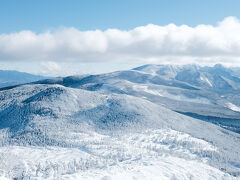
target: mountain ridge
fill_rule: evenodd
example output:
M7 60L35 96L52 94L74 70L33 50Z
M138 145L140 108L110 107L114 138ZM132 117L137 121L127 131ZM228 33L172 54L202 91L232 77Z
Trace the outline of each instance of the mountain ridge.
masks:
M139 178L139 171L151 177L173 178L180 177L180 179L198 178L205 179L237 179L240 175L239 143L240 137L240 96L233 88L223 93L216 91L215 86L211 89L209 85L203 86L197 83L201 76L207 74L214 75L212 68L201 71L191 66L173 70L170 74L158 72L169 67L161 66L160 70L155 67L146 66L135 70L130 70L94 75L87 75L60 77L53 79L47 79L7 88L0 90L0 163L0 175L10 179L33 178L37 179L76 178L80 179L99 178L115 178L116 171L126 173L127 178ZM238 83L235 79L231 80L231 73L227 70L227 74L221 72L217 66L216 76L223 76L227 79L233 81L231 86ZM188 74L201 74L191 79L184 79L184 73Z

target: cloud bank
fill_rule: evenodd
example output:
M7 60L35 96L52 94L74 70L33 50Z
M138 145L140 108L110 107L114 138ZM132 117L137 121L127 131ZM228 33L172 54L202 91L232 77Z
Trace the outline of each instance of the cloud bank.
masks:
M188 63L209 64L220 63L232 65L236 65L240 64L240 20L234 17L227 17L215 26L209 25L199 25L195 27L184 25L178 26L171 24L165 26L161 26L150 24L145 26L137 27L131 30L126 31L115 29L88 31L83 31L73 28L66 28L55 31L48 31L43 33L37 34L31 31L24 31L8 34L0 34L0 61L32 61L47 62L51 61L60 62L64 62L75 61L84 63L89 62L125 62L162 63L168 63L181 64ZM51 64L55 69L57 65Z

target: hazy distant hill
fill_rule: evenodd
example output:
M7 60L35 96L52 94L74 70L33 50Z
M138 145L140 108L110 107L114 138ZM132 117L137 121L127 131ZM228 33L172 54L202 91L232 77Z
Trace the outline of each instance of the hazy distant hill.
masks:
M27 83L44 79L48 78L43 76L30 74L28 73L15 71L9 70L0 70L0 88L15 85L20 84Z

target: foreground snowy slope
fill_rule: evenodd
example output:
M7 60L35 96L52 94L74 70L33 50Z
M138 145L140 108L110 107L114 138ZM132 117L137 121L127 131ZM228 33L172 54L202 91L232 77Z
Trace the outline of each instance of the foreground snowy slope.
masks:
M0 91L0 165L0 176L7 178L54 179L120 179L124 178L131 179L172 179L236 179L240 174L239 134L226 130L218 126L183 115L166 108L158 103L154 103L144 98L136 97L120 93L110 93L104 90L99 92L67 87L61 85L39 84L30 84L6 90Z

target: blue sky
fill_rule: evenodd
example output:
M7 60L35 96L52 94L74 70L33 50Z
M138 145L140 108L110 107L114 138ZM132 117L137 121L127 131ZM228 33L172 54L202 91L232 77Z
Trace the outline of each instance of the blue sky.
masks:
M61 72L69 72L65 74L74 74L88 72L95 73L106 72L119 69L130 68L143 64L150 63L165 63L171 61L168 59L184 59L175 62L186 63L188 62L193 63L200 62L202 57L208 65L210 61L209 58L213 57L211 61L213 63L225 62L226 57L231 60L225 64L238 64L238 48L233 49L229 49L229 44L233 47L238 47L233 37L224 36L225 34L232 31L238 33L240 13L240 0L234 0L119 0L39 0L0 0L0 46L4 50L0 50L0 69L15 69L33 73L57 75L66 75ZM159 44L167 43L161 39L169 39L167 42L173 41L167 46L160 46ZM187 41L185 44L179 43L179 37L186 36L182 41ZM193 40L197 39L198 44L193 46L189 45ZM115 28L117 32L107 31ZM54 69L59 72L50 74ZM208 41L215 34L219 35ZM234 57L229 58L229 54L234 54ZM162 30L166 34L172 35L168 36L163 35ZM205 26L198 28L197 26L202 24ZM175 43L180 45L177 47L173 47ZM133 44L126 44L129 40ZM209 46L202 46L203 42ZM181 46L185 48L175 50ZM174 27L168 25L174 23ZM62 67L69 67L68 70ZM61 39L62 44L58 44ZM187 25L183 28L181 25ZM93 31L88 33L89 29ZM207 32L213 32L209 35Z
M116 28L125 30L148 24L165 25L172 23L177 25L186 24L190 26L195 26L199 24L215 24L219 21L228 16L240 17L240 0L20 0L0 0L0 33L6 33L24 30L31 30L35 32L41 32L50 28L57 28L62 26L67 27L74 27L83 30Z

